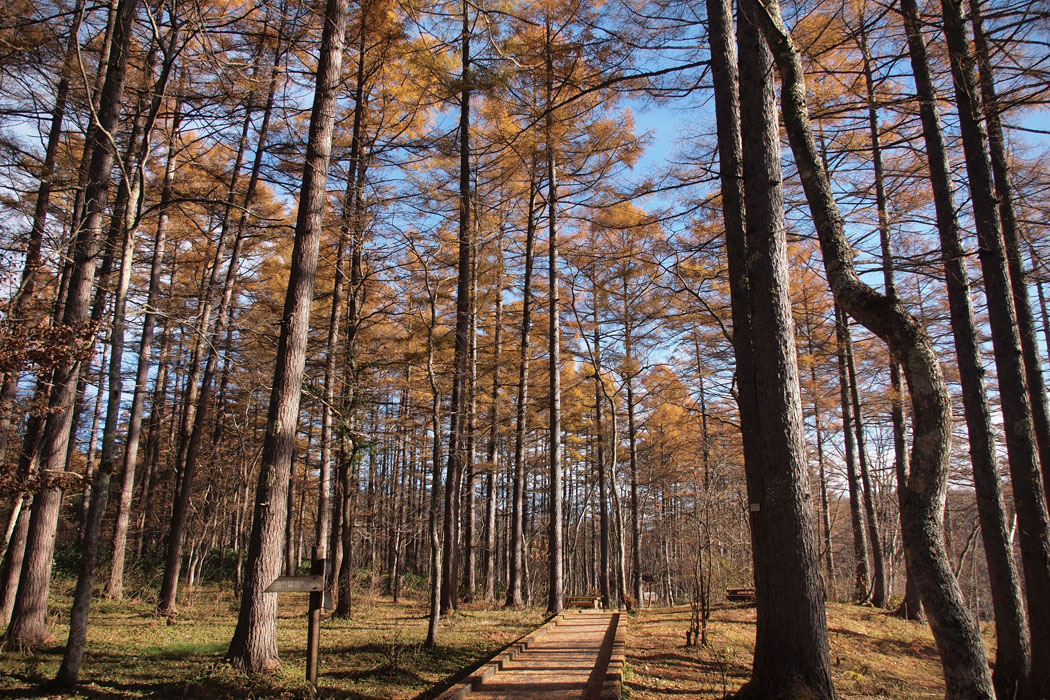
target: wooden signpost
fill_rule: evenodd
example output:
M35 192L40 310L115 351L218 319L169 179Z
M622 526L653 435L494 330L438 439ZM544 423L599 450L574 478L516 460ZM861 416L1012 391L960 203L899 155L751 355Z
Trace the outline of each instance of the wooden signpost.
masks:
M265 590L265 592L283 593L296 592L311 592L322 591L324 582L323 576L308 575L306 576L281 576L276 579Z
M310 594L309 602L306 671L307 681L316 687L318 679L320 616L323 600L325 562L321 548L314 546L313 551L310 576L281 576L274 580L264 591L275 593L306 592Z

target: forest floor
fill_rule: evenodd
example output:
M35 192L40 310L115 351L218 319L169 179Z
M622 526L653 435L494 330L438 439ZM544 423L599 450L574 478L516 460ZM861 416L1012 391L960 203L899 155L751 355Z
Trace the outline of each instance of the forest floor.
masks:
M89 698L108 699L145 697L165 699L216 700L224 698L339 698L348 700L413 698L437 684L449 682L543 622L542 610L507 611L481 603L462 606L456 613L442 617L438 649L429 652L422 647L427 628L426 603L415 599L394 605L389 597L359 591L350 620L327 619L322 624L319 690L316 694L305 681L306 594L282 594L279 606L278 647L284 666L274 675L247 676L222 661L236 624L237 602L230 591L210 586L180 593L179 615L171 623L153 614L153 602L132 598L119 602L97 600L92 606L88 644L77 693L58 693L42 685L55 676L61 660L66 635L72 583L59 582L53 587L48 622L57 640L30 653L0 652L0 698Z
M54 676L61 661L72 582L57 582L53 588L49 622L57 640L31 653L0 652L0 698L138 698L217 700L224 698L283 698L404 699L422 697L431 687L447 685L544 621L542 610L508 611L478 602L443 618L437 651L429 652L421 647L426 631L426 605L421 599L395 604L377 592L358 592L350 620L327 619L322 625L320 682L317 694L305 681L306 595L282 594L277 639L284 666L273 675L248 676L231 668L222 658L236 623L237 602L230 591L208 586L182 593L179 616L170 622L154 615L148 595L119 602L96 600L92 609L88 648L77 693L59 694L43 685ZM627 619L625 696L631 699L722 698L732 694L749 677L754 637L754 608L716 607L709 628L710 645L702 649L683 646L689 618L688 607L643 609ZM927 626L903 621L882 610L834 603L828 609L833 679L841 699L915 700L944 697L938 654Z
M626 696L632 700L680 698L719 699L730 696L749 678L754 647L755 609L750 607L717 607L708 626L709 644L706 648L684 646L691 611L686 607L643 609L629 618L626 638L627 668L625 675ZM928 626L899 619L887 611L847 604L831 604L827 607L833 680L840 700L915 700L944 697L945 691L938 653ZM986 644L991 644L992 625L984 625Z

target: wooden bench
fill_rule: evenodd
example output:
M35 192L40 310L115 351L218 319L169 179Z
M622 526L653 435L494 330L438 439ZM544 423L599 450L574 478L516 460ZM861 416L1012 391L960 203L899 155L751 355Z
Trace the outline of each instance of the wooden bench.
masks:
M564 601L565 608L599 609L601 607L599 596L584 595L582 596L565 596Z
M749 602L753 603L755 600L755 592L754 588L747 587L743 588L726 588L726 595L727 601L734 602Z

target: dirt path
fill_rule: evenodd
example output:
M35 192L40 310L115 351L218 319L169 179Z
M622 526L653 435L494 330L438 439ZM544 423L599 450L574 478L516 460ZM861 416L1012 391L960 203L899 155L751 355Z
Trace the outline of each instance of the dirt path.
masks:
M538 697L544 700L564 700L597 697L605 676L615 628L611 625L614 613L597 610L585 610L571 613L551 630L538 639L468 696L472 699L513 700Z

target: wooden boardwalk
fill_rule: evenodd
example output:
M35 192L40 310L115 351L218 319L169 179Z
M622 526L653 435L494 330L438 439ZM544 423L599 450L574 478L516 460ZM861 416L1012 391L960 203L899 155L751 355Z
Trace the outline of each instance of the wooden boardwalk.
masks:
M606 681L621 613L598 610L581 610L565 613L553 627L539 635L511 659L500 662L498 670L475 687L466 697L481 700L519 700L527 698L540 698L544 700L576 700L609 697ZM614 663L616 675L620 667Z

